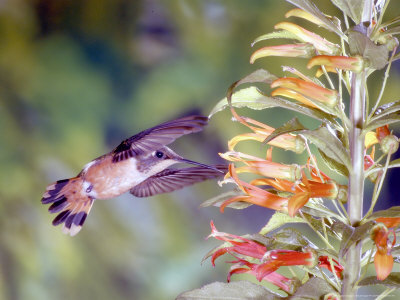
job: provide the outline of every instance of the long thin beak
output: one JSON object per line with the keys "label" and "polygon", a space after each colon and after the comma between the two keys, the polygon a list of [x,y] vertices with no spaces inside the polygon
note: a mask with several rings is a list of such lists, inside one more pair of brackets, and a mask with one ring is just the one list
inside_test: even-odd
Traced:
{"label": "long thin beak", "polygon": [[199,166],[210,169],[217,171],[223,174],[226,172],[223,172],[223,171],[216,168],[215,167],[200,163],[186,159],[182,158],[178,158],[180,159],[175,159],[178,161],[184,163],[186,163]]}

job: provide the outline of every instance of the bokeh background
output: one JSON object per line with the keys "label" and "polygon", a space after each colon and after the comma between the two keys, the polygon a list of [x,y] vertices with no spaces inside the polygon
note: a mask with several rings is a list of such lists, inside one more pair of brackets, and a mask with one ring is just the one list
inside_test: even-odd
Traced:
{"label": "bokeh background", "polygon": [[[252,52],[250,44],[254,38],[273,29],[273,25],[284,18],[284,14],[291,6],[283,1],[251,0],[173,0],[169,1],[153,0],[92,0],[82,1],[60,0],[0,0],[0,299],[174,299],[179,293],[216,280],[224,281],[228,266],[221,262],[213,269],[208,260],[201,265],[201,259],[218,242],[203,239],[210,233],[209,223],[212,218],[220,230],[240,234],[256,232],[267,222],[270,211],[254,206],[241,211],[228,210],[221,215],[216,207],[199,208],[201,202],[222,192],[215,181],[207,182],[166,195],[143,199],[125,195],[109,201],[97,201],[82,231],[73,238],[63,235],[59,229],[51,225],[52,217],[40,201],[46,185],[54,181],[76,175],[86,163],[116,146],[122,139],[161,122],[192,113],[208,114],[217,101],[223,98],[228,85],[261,66],[281,75],[281,64],[293,64],[295,60],[264,59],[252,66],[247,62]],[[204,132],[182,138],[173,145],[174,150],[188,158],[206,163],[220,163],[218,153],[226,150],[226,140],[246,129],[231,121],[229,112],[221,112],[214,117]],[[268,112],[250,112],[260,120],[276,126],[292,118],[293,114],[274,109]],[[393,172],[386,186],[383,208],[398,200],[396,176]],[[394,75],[385,96],[388,101],[398,100],[398,65],[394,65]],[[370,91],[371,97],[379,92],[381,73],[376,76],[376,87]],[[390,14],[399,14],[400,4],[392,0]],[[326,1],[325,12],[335,14],[335,8]],[[304,70],[305,60],[295,65]]]}

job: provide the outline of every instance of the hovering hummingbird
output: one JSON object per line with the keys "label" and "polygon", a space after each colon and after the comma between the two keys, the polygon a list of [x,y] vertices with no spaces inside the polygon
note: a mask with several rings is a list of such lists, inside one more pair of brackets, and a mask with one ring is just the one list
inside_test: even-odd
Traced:
{"label": "hovering hummingbird", "polygon": [[[109,199],[120,195],[128,191],[136,197],[147,197],[176,190],[195,183],[221,176],[226,172],[227,167],[222,165],[210,166],[183,158],[166,146],[183,135],[201,131],[207,123],[208,118],[194,115],[163,123],[141,132],[123,141],[111,152],[97,158],[85,165],[81,172],[75,177],[58,181],[48,186],[41,201],[44,204],[52,204],[49,208],[50,213],[59,213],[51,223],[55,226],[63,223],[63,232],[72,236],[78,233],[82,227],[90,211],[95,199]],[[186,163],[198,166],[182,169],[172,169],[167,167],[177,163]]]}

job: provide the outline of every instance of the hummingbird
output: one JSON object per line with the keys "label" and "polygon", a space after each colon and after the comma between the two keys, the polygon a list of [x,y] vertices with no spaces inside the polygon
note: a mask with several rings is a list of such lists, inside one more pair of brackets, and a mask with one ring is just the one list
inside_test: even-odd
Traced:
{"label": "hummingbird", "polygon": [[[129,191],[133,195],[137,197],[148,197],[158,194],[171,192],[204,180],[216,178],[223,175],[227,170],[227,166],[221,165],[210,166],[183,158],[167,146],[178,138],[184,135],[201,131],[208,122],[208,117],[193,115],[163,123],[154,127],[150,128],[122,141],[119,145],[110,152],[97,158],[86,164],[78,175],[72,178],[59,180],[48,186],[41,200],[42,204],[51,204],[48,210],[52,213],[59,213],[51,223],[55,226],[63,224],[62,231],[72,236],[76,235],[81,229],[96,199],[108,199],[113,198]],[[197,167],[175,168],[168,168],[176,163],[186,163]]]}

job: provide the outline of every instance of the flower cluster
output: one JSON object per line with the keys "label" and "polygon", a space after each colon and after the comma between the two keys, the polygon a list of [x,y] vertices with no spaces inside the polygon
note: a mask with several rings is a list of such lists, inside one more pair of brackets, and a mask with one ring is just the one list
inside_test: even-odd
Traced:
{"label": "flower cluster", "polygon": [[[266,246],[247,238],[218,231],[211,220],[211,233],[209,236],[228,243],[230,245],[220,247],[214,251],[211,257],[212,266],[215,266],[215,260],[222,255],[228,253],[233,256],[236,260],[228,262],[233,264],[228,275],[228,282],[233,274],[241,274],[246,273],[254,275],[260,281],[264,280],[275,285],[284,291],[289,293],[293,292],[296,285],[298,283],[296,279],[290,279],[276,272],[281,266],[304,266],[312,268],[319,262],[321,267],[325,267],[329,269],[330,265],[326,265],[327,257],[320,257],[318,262],[315,251],[308,249],[303,252],[291,250],[279,249],[268,250]],[[340,272],[342,267],[338,263],[337,267],[337,271],[335,266],[335,272]]]}
{"label": "flower cluster", "polygon": [[[388,168],[400,167],[399,161],[391,161],[391,156],[399,147],[398,139],[389,128],[389,124],[400,121],[400,108],[399,101],[381,105],[382,96],[392,61],[400,58],[396,53],[398,42],[394,35],[399,34],[398,26],[391,29],[387,27],[400,22],[399,18],[383,23],[382,18],[387,3],[383,1],[374,2],[367,21],[367,15],[351,1],[335,3],[345,16],[345,29],[338,18],[327,16],[309,1],[288,1],[299,7],[288,11],[285,18],[301,18],[330,31],[338,36],[337,41],[331,41],[294,23],[286,21],[275,24],[275,31],[258,37],[253,44],[276,38],[291,40],[283,45],[265,46],[255,51],[249,59],[252,64],[261,59],[272,56],[306,59],[306,69],[318,68],[313,75],[306,75],[295,68],[284,66],[282,70],[290,75],[280,77],[260,69],[237,81],[228,90],[227,98],[218,103],[212,114],[226,107],[230,108],[234,120],[245,126],[248,132],[234,136],[228,143],[228,151],[219,155],[231,164],[223,182],[235,184],[239,189],[213,203],[223,212],[227,207],[242,208],[249,204],[265,207],[276,211],[259,234],[271,235],[280,246],[272,247],[251,239],[217,231],[212,223],[212,236],[226,243],[212,253],[212,265],[219,256],[228,253],[235,257],[228,278],[233,274],[246,273],[254,275],[257,279],[271,282],[290,295],[296,287],[293,280],[285,277],[277,272],[283,266],[301,267],[311,274],[327,282],[333,289],[324,294],[327,299],[336,299],[338,294],[354,295],[365,274],[370,260],[360,262],[360,257],[373,257],[369,253],[373,254],[377,280],[383,281],[391,274],[395,262],[393,249],[396,241],[396,229],[400,223],[400,208],[378,212],[374,212]],[[247,107],[258,110],[276,107],[287,109],[320,121],[320,128],[308,129],[295,118],[276,128],[254,119],[239,115],[235,108]],[[367,82],[369,74],[386,67],[386,71],[379,96],[370,103]],[[275,160],[272,152],[276,147],[299,154],[308,153],[304,163],[294,164],[281,163]],[[290,227],[291,223],[302,223],[311,228],[326,247],[318,247],[298,233],[298,228]],[[238,151],[237,144],[253,140],[266,148],[264,157]],[[237,87],[244,84],[266,83],[270,92],[260,91],[258,86],[253,86],[234,92]],[[367,177],[375,184],[372,195],[364,195],[364,182]],[[363,200],[370,196],[370,207],[367,213],[363,212]],[[320,160],[312,153],[311,144],[317,147]],[[336,176],[327,176],[322,170],[327,167]],[[364,246],[368,239],[373,241],[372,249]],[[298,248],[292,248],[288,240],[296,241]],[[345,109],[348,94],[350,97],[349,110]],[[244,177],[245,172],[254,177]],[[349,19],[355,24],[350,26]]]}

